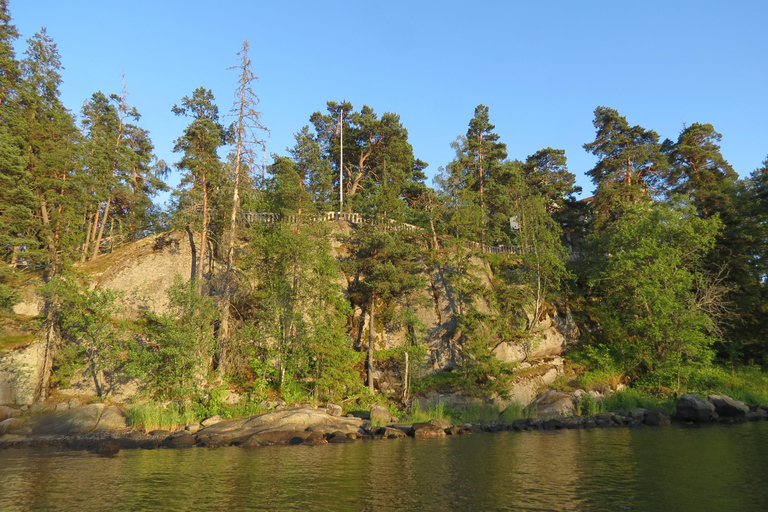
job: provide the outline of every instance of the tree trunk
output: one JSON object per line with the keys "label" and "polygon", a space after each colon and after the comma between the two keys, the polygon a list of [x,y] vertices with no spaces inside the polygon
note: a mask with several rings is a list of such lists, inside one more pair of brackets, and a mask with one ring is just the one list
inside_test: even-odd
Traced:
{"label": "tree trunk", "polygon": [[56,319],[55,304],[49,301],[45,306],[47,311],[45,325],[45,340],[43,358],[43,364],[37,379],[33,397],[33,401],[43,401],[47,398],[47,394],[49,382],[55,350],[58,342],[58,333],[56,327]]}
{"label": "tree trunk", "polygon": [[439,247],[438,239],[436,233],[433,220],[432,214],[430,212],[429,218],[431,233],[432,237],[433,249],[437,250]]}
{"label": "tree trunk", "polygon": [[99,254],[101,241],[103,236],[104,228],[108,220],[109,211],[111,203],[111,195],[108,199],[104,209],[104,214],[99,230],[98,235],[95,241],[95,246],[93,252],[92,259],[95,259]]}
{"label": "tree trunk", "polygon": [[90,251],[91,231],[92,230],[91,223],[93,218],[93,214],[88,214],[86,221],[86,231],[87,229],[86,238],[83,248],[81,258],[81,262],[85,262]]}
{"label": "tree trunk", "polygon": [[407,348],[404,353],[405,363],[405,367],[403,383],[402,400],[403,405],[406,405],[408,400],[409,394],[409,354]]}
{"label": "tree trunk", "polygon": [[199,293],[202,293],[202,289],[205,263],[207,252],[208,219],[208,189],[207,182],[204,177],[203,182],[203,209],[202,213],[203,215],[201,235],[200,254],[200,263],[197,269],[197,274],[196,278],[198,282],[197,285]]}
{"label": "tree trunk", "polygon": [[372,294],[369,309],[369,335],[368,358],[368,384],[370,390],[373,394],[374,390],[373,363],[374,359],[373,355],[374,349],[374,333],[375,311],[375,301],[376,299],[375,294]]}

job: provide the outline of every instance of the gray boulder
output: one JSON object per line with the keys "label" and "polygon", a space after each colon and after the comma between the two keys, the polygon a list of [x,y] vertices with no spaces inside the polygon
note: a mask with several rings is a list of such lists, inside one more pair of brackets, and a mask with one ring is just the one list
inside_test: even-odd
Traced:
{"label": "gray boulder", "polygon": [[95,430],[100,431],[126,428],[127,424],[127,419],[122,410],[115,406],[108,406],[102,412]]}
{"label": "gray boulder", "polygon": [[18,418],[9,418],[0,422],[0,435],[5,434],[11,430],[17,429],[23,426],[24,421]]}
{"label": "gray boulder", "polygon": [[197,442],[195,436],[188,432],[183,431],[181,432],[170,436],[164,440],[161,444],[161,446],[172,448],[185,448],[195,446]]}
{"label": "gray boulder", "polygon": [[326,405],[326,410],[329,415],[336,417],[341,417],[343,411],[341,406],[340,406],[336,404],[330,403]]}
{"label": "gray boulder", "polygon": [[696,395],[686,393],[678,400],[676,408],[678,417],[685,421],[702,422],[706,422],[716,418],[715,407],[712,403]]}
{"label": "gray boulder", "polygon": [[433,419],[428,422],[429,424],[439,428],[446,429],[450,428],[452,425],[448,420],[440,418],[436,418],[438,419]]}
{"label": "gray boulder", "polygon": [[223,420],[220,415],[217,414],[215,415],[205,419],[200,423],[204,427],[209,427],[216,424],[221,422]]}
{"label": "gray boulder", "polygon": [[708,400],[714,405],[716,414],[721,417],[744,418],[749,412],[749,407],[743,402],[735,400],[725,395],[709,395]]}
{"label": "gray boulder", "polygon": [[380,422],[385,424],[392,422],[392,417],[390,411],[384,407],[375,405],[370,408],[370,418],[371,422]]}
{"label": "gray boulder", "polygon": [[539,419],[565,418],[576,415],[576,409],[573,402],[572,394],[570,393],[552,390],[545,390],[536,397],[532,403],[528,406],[528,410],[535,410]]}
{"label": "gray boulder", "polygon": [[441,437],[446,435],[445,429],[433,424],[429,423],[418,423],[413,425],[410,435],[416,438],[426,439],[427,438],[434,438]]}
{"label": "gray boulder", "polygon": [[2,421],[6,420],[6,419],[14,416],[18,414],[16,410],[6,406],[0,405],[0,421]]}
{"label": "gray boulder", "polygon": [[658,411],[648,411],[645,415],[643,420],[643,424],[650,426],[669,426],[671,423],[669,416],[662,412]]}

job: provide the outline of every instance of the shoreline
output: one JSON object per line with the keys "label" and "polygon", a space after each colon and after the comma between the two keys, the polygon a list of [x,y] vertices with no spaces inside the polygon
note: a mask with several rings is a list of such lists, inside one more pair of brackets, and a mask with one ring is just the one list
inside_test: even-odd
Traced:
{"label": "shoreline", "polygon": [[[173,432],[162,430],[147,432],[129,428],[99,431],[76,435],[58,435],[40,436],[7,433],[0,437],[0,450],[24,448],[49,448],[91,452],[103,456],[113,456],[125,449],[200,448],[241,447],[246,449],[270,446],[309,446],[402,438],[426,439],[484,433],[602,429],[607,428],[639,428],[672,426],[716,426],[768,421],[768,413],[759,408],[737,417],[712,417],[706,420],[695,421],[683,418],[677,413],[668,414],[656,411],[634,411],[630,413],[602,413],[592,416],[574,416],[563,418],[537,419],[519,419],[509,422],[492,422],[472,424],[452,425],[446,420],[434,420],[424,423],[391,423],[384,426],[373,426],[370,421],[355,418],[359,423],[358,432],[310,427],[304,430],[275,428],[253,433],[234,429],[222,434],[222,427],[234,423],[242,424],[257,417],[226,420],[193,433],[186,429]],[[307,411],[307,408],[288,409],[286,412]],[[323,409],[315,409],[316,413],[326,414]]]}

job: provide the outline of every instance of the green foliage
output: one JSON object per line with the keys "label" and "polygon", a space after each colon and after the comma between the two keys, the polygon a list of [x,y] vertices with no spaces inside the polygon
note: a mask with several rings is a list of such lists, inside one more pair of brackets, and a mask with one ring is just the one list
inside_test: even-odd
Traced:
{"label": "green foliage", "polygon": [[500,418],[502,422],[511,422],[515,420],[524,418],[531,417],[527,412],[525,407],[520,404],[516,402],[511,402],[501,413]]}
{"label": "green foliage", "polygon": [[662,153],[658,134],[651,130],[647,130],[639,126],[630,126],[625,118],[614,109],[605,107],[598,107],[595,111],[594,125],[596,129],[595,141],[583,145],[584,149],[598,157],[598,162],[588,173],[597,187],[593,208],[595,226],[600,230],[606,223],[617,219],[623,210],[639,202],[649,202],[651,195],[650,190],[662,190],[669,165],[666,156]]}
{"label": "green foliage", "polygon": [[20,301],[20,295],[13,285],[13,271],[7,266],[0,264],[0,313],[12,312],[14,305]]}
{"label": "green foliage", "polygon": [[133,376],[142,378],[150,384],[151,393],[157,398],[175,400],[184,399],[209,400],[214,392],[213,377],[210,372],[211,362],[215,348],[214,328],[219,312],[212,298],[198,293],[194,282],[184,283],[180,276],[176,276],[169,292],[170,306],[169,313],[162,315],[146,313],[144,320],[146,341],[133,344],[127,371]]}
{"label": "green foliage", "polygon": [[411,389],[413,393],[425,393],[430,391],[434,391],[440,393],[451,393],[457,390],[463,382],[463,377],[460,371],[441,371],[418,378],[413,380]]}
{"label": "green foliage", "polygon": [[497,423],[501,421],[501,414],[498,407],[494,405],[473,403],[466,406],[465,408],[457,409],[454,418],[457,423],[471,423],[475,424],[480,423]]}
{"label": "green foliage", "polygon": [[339,274],[337,263],[331,254],[326,231],[321,225],[294,226],[283,224],[271,228],[255,231],[251,242],[253,250],[246,263],[259,284],[248,301],[253,307],[254,324],[250,329],[250,343],[253,358],[251,365],[257,375],[255,390],[260,394],[271,388],[298,401],[313,395],[319,399],[332,398],[355,393],[359,385],[355,355],[346,336],[346,319],[350,312],[349,305],[337,291],[335,284]]}
{"label": "green foliage", "polygon": [[577,404],[577,409],[580,416],[592,416],[596,414],[600,411],[600,406],[591,393],[588,392],[583,394]]}
{"label": "green foliage", "polygon": [[710,364],[713,354],[713,321],[697,302],[702,284],[706,282],[702,270],[702,260],[715,241],[715,237],[721,225],[717,218],[701,219],[692,206],[656,203],[631,207],[599,237],[594,238],[595,246],[589,280],[591,302],[595,305],[592,313],[599,322],[601,330],[597,339],[607,347],[621,372],[646,384],[676,388],[699,369]]}
{"label": "green foliage", "polygon": [[40,288],[40,293],[55,310],[54,317],[65,344],[58,354],[56,367],[57,379],[64,382],[72,375],[73,371],[84,363],[95,382],[98,396],[108,393],[110,387],[104,376],[104,372],[113,372],[122,365],[126,348],[120,328],[112,319],[118,308],[119,295],[116,291],[97,288],[91,290],[77,284],[75,275],[56,277]]}
{"label": "green foliage", "polygon": [[546,302],[555,299],[556,295],[562,288],[562,282],[570,276],[566,268],[568,253],[561,241],[563,231],[546,210],[546,199],[542,196],[531,195],[521,200],[518,215],[521,230],[514,243],[521,249],[521,264],[516,270],[517,278],[515,282],[524,285],[527,298],[527,308],[530,312],[527,328],[529,333],[534,333],[539,324]]}

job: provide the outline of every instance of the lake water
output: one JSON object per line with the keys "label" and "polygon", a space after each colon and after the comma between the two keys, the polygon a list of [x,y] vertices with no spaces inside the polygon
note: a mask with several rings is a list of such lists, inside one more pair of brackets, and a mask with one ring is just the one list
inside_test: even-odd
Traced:
{"label": "lake water", "polygon": [[768,511],[768,422],[730,426],[576,430],[466,435],[433,440],[400,439],[314,446],[276,447],[248,450],[242,448],[127,450],[110,459],[88,453],[48,449],[16,449],[0,451],[0,510],[76,510],[80,511],[131,510],[183,510],[416,511],[522,510],[563,511]]}

